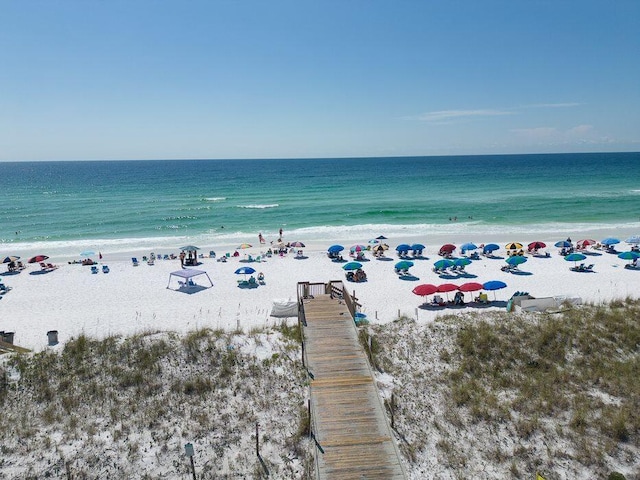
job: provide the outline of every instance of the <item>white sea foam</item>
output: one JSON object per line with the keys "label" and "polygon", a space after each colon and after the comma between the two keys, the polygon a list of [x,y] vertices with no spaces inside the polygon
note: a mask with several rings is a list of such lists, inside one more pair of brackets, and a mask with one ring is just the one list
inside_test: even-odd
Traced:
{"label": "white sea foam", "polygon": [[261,209],[274,208],[279,207],[279,204],[275,203],[277,204],[259,204],[241,205],[237,205],[238,208],[251,209]]}
{"label": "white sea foam", "polygon": [[204,201],[213,202],[218,202],[225,201],[226,199],[226,197],[206,197],[202,200]]}

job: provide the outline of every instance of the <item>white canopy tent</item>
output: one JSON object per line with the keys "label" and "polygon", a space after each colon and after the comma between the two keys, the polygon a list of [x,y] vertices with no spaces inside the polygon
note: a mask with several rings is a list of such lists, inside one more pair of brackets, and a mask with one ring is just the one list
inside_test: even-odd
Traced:
{"label": "white canopy tent", "polygon": [[[213,283],[208,275],[205,271],[193,269],[182,269],[170,273],[167,289],[171,288],[172,280],[177,280],[178,287],[173,289],[178,290],[182,288],[196,287],[205,288],[209,288],[213,286]],[[208,286],[198,285],[194,283],[193,278],[203,275],[207,278],[210,285]]]}

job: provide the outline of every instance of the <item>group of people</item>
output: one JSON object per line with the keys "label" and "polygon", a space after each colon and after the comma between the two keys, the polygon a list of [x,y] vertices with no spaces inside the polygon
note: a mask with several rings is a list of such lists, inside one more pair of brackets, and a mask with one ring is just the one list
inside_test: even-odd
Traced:
{"label": "group of people", "polygon": [[367,280],[367,277],[365,272],[362,269],[358,269],[354,271],[349,271],[346,273],[346,277],[347,281],[356,282],[363,282]]}
{"label": "group of people", "polygon": [[15,272],[20,271],[26,268],[22,262],[20,261],[10,261],[7,266],[9,272]]}

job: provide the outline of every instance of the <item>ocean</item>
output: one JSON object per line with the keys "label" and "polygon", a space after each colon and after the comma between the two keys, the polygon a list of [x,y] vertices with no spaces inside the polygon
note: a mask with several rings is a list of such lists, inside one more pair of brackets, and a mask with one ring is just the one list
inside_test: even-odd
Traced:
{"label": "ocean", "polygon": [[364,241],[380,234],[398,237],[409,234],[429,240],[431,235],[468,235],[469,240],[482,241],[482,237],[507,232],[547,235],[585,231],[640,231],[640,153],[567,154],[323,159],[96,161],[50,162],[0,162],[0,254],[8,255],[16,251],[80,251],[87,248],[120,251],[157,246],[179,246],[186,243],[209,246],[239,242],[256,242],[260,231],[268,241],[277,238],[282,227],[286,240],[313,241],[360,237]]}

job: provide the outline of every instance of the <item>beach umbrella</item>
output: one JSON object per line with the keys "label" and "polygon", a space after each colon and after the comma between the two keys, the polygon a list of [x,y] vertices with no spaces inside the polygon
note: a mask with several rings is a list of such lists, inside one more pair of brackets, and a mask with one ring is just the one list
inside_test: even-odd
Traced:
{"label": "beach umbrella", "polygon": [[187,246],[180,247],[180,250],[185,251],[195,251],[199,250],[199,247],[191,245],[187,245]]}
{"label": "beach umbrella", "polygon": [[368,241],[369,246],[370,245],[377,245],[381,243],[381,240],[376,239],[372,239]]}
{"label": "beach umbrella", "polygon": [[434,263],[434,267],[437,269],[443,269],[448,268],[454,265],[454,261],[446,259],[442,259],[440,260],[439,260]]}
{"label": "beach umbrella", "polygon": [[358,244],[357,244],[350,247],[350,252],[360,252],[366,250],[367,248],[366,246]]}
{"label": "beach umbrella", "polygon": [[342,267],[343,269],[348,271],[357,270],[361,268],[362,268],[362,264],[358,262],[348,262]]}
{"label": "beach umbrella", "polygon": [[572,246],[573,245],[569,242],[565,240],[562,240],[555,243],[554,246],[558,248],[567,248]]}
{"label": "beach umbrella", "polygon": [[584,254],[578,253],[571,253],[563,258],[567,261],[571,261],[576,262],[585,260],[587,258]]}
{"label": "beach umbrella", "polygon": [[423,284],[416,286],[412,291],[413,293],[417,295],[422,296],[430,295],[437,292],[438,291],[438,287],[432,284]]}
{"label": "beach umbrella", "polygon": [[638,258],[640,258],[640,253],[632,251],[627,251],[619,254],[618,253],[618,258],[625,260],[634,260]]}
{"label": "beach umbrella", "polygon": [[305,246],[304,242],[296,241],[292,243],[291,242],[290,246],[296,248],[304,248]]}
{"label": "beach umbrella", "polygon": [[389,249],[389,245],[388,245],[384,243],[380,243],[374,247],[375,250],[380,251],[384,251]]}
{"label": "beach umbrella", "polygon": [[406,270],[415,265],[414,264],[413,262],[408,260],[404,260],[396,263],[394,268],[397,270]]}
{"label": "beach umbrella", "polygon": [[526,262],[527,258],[523,256],[511,256],[505,260],[507,264],[514,266],[522,264]]}
{"label": "beach umbrella", "polygon": [[378,240],[385,240],[388,238],[383,235],[381,235],[375,238]]}
{"label": "beach umbrella", "polygon": [[244,266],[245,267],[241,267],[236,270],[235,269],[235,274],[241,274],[245,275],[245,280],[247,274],[252,274],[256,272],[252,267]]}
{"label": "beach umbrella", "polygon": [[608,237],[601,241],[602,244],[607,246],[616,244],[620,243],[620,240],[616,238],[610,237]]}
{"label": "beach umbrella", "polygon": [[634,235],[625,240],[626,243],[631,244],[640,244],[640,235]]}
{"label": "beach umbrella", "polygon": [[462,257],[464,258],[459,258],[454,260],[453,263],[454,265],[459,267],[468,265],[472,263],[470,259],[466,258]]}
{"label": "beach umbrella", "polygon": [[528,249],[531,250],[535,250],[542,249],[546,247],[546,244],[543,242],[539,241],[535,241],[529,244],[528,245]]}
{"label": "beach umbrella", "polygon": [[463,292],[472,292],[481,290],[484,288],[482,284],[475,282],[468,282],[461,285],[460,285],[458,289]]}
{"label": "beach umbrella", "polygon": [[451,253],[457,248],[455,245],[451,244],[446,244],[442,246],[441,246],[438,252]]}
{"label": "beach umbrella", "polygon": [[497,250],[500,248],[499,245],[492,243],[488,244],[483,247],[483,253],[489,253]]}
{"label": "beach umbrella", "polygon": [[468,243],[465,243],[460,247],[462,251],[476,250],[478,248],[475,244],[471,242],[466,242]]}
{"label": "beach umbrella", "polygon": [[20,257],[18,256],[6,256],[8,257],[4,257],[1,263],[7,263],[14,262],[20,259]]}
{"label": "beach umbrella", "polygon": [[410,250],[411,248],[411,246],[407,244],[400,244],[396,247],[396,251],[399,252],[406,252]]}
{"label": "beach umbrella", "polygon": [[486,282],[483,285],[483,289],[490,291],[505,288],[507,287],[506,283],[503,282],[498,280],[494,280]]}
{"label": "beach umbrella", "polygon": [[420,251],[425,249],[425,247],[424,245],[419,243],[414,243],[416,244],[412,244],[410,249],[414,251]]}
{"label": "beach umbrella", "polygon": [[344,250],[344,247],[341,245],[336,245],[338,244],[334,245],[333,245],[328,248],[328,252],[332,253],[336,253],[340,252]]}
{"label": "beach umbrella", "polygon": [[29,260],[28,258],[28,263],[39,263],[49,259],[49,257],[45,255],[37,255],[33,257],[32,256]]}
{"label": "beach umbrella", "polygon": [[236,248],[241,249],[245,249],[252,248],[252,245],[247,243],[243,243]]}
{"label": "beach umbrella", "polygon": [[520,243],[516,242],[511,242],[505,245],[505,249],[510,250],[516,250],[524,248],[522,247],[524,246]]}
{"label": "beach umbrella", "polygon": [[438,292],[445,293],[453,291],[458,290],[458,286],[454,284],[450,283],[445,283],[438,286]]}
{"label": "beach umbrella", "polygon": [[597,242],[595,240],[591,239],[582,239],[577,242],[576,245],[579,249],[583,249],[590,245],[595,245]]}
{"label": "beach umbrella", "polygon": [[234,274],[251,274],[255,273],[255,269],[251,268],[253,267],[244,266],[235,270]]}
{"label": "beach umbrella", "polygon": [[496,297],[495,291],[507,287],[506,283],[503,282],[498,280],[493,280],[484,283],[483,286],[484,289],[490,291],[494,291],[494,299],[495,301]]}

